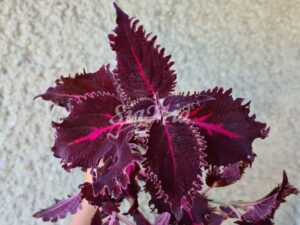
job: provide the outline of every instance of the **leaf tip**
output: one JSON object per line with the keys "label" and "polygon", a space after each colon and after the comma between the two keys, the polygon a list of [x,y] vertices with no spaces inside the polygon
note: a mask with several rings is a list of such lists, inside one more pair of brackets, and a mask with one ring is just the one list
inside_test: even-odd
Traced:
{"label": "leaf tip", "polygon": [[40,95],[36,95],[33,99],[34,102],[37,98],[42,97],[42,94],[38,94]]}
{"label": "leaf tip", "polygon": [[38,216],[38,212],[36,212],[31,216],[34,218],[40,218]]}
{"label": "leaf tip", "polygon": [[117,23],[118,23],[123,19],[128,19],[128,15],[119,7],[117,3],[114,2],[113,5],[115,8],[117,16]]}

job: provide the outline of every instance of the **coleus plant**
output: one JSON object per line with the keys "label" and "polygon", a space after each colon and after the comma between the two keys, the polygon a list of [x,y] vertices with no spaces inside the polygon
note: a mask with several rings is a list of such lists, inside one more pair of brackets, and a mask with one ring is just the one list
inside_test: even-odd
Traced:
{"label": "coleus plant", "polygon": [[[228,219],[232,219],[239,225],[262,225],[273,224],[274,213],[290,194],[298,194],[297,189],[289,184],[285,171],[282,183],[263,198],[253,202],[237,201],[226,205],[218,204],[207,197],[209,189],[230,185],[239,180],[247,167],[251,166],[256,155],[252,150],[252,142],[257,138],[266,138],[270,129],[263,123],[256,121],[255,115],[249,116],[250,101],[246,104],[242,98],[233,98],[231,89],[225,90],[219,87],[200,92],[173,94],[177,77],[172,67],[171,55],[165,56],[165,49],[156,44],[156,36],[146,33],[143,27],[139,25],[137,19],[131,18],[114,3],[117,15],[115,32],[108,36],[112,50],[116,52],[117,66],[112,72],[109,65],[103,66],[95,73],[76,74],[74,78],[70,77],[62,77],[56,81],[56,86],[50,88],[40,97],[66,109],[69,113],[66,118],[52,124],[56,131],[53,149],[54,156],[60,158],[64,169],[68,171],[77,167],[90,172],[93,178],[92,182],[80,185],[78,193],[62,201],[56,201],[54,205],[35,214],[34,217],[53,222],[64,217],[69,213],[73,214],[79,209],[82,199],[86,199],[89,203],[97,208],[91,224],[120,224],[118,223],[145,225],[151,224],[139,209],[138,192],[147,191],[151,197],[149,206],[159,214],[154,223],[158,225],[175,224],[200,225],[217,225]],[[126,199],[132,204],[128,212],[120,213],[120,205]],[[124,214],[132,216],[134,223],[124,218]]]}

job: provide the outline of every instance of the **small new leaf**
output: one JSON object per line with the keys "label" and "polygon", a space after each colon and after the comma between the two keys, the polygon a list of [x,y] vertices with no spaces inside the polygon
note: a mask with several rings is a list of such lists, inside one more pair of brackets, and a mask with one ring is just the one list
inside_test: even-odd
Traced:
{"label": "small new leaf", "polygon": [[247,165],[241,161],[231,165],[224,167],[226,168],[222,168],[215,166],[211,166],[206,177],[206,184],[211,187],[223,187],[232,184],[241,179],[242,176]]}

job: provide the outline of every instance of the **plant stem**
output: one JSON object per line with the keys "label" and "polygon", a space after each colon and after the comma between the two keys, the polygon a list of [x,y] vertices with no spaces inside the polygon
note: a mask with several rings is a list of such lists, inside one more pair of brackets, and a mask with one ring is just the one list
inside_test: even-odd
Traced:
{"label": "plant stem", "polygon": [[218,205],[226,205],[228,204],[219,200],[213,200],[210,202]]}
{"label": "plant stem", "polygon": [[122,222],[127,225],[134,225],[136,224],[132,222],[125,217],[119,214],[117,214],[118,219]]}
{"label": "plant stem", "polygon": [[230,201],[229,203],[221,202],[223,201],[213,199],[211,202],[211,203],[219,205],[230,206],[237,208],[244,209],[242,205],[241,205],[237,202]]}
{"label": "plant stem", "polygon": [[232,205],[228,205],[229,208],[235,213],[239,220],[241,220],[241,215],[237,209]]}
{"label": "plant stem", "polygon": [[211,187],[207,187],[206,190],[205,190],[200,194],[205,195],[213,188]]}
{"label": "plant stem", "polygon": [[103,224],[108,223],[111,217],[111,215],[108,216],[102,219],[102,222]]}

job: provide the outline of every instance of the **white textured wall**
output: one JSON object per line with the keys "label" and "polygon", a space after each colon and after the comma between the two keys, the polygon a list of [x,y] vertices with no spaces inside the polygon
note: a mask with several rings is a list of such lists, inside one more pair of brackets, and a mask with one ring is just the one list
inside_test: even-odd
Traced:
{"label": "white textured wall", "polygon": [[[221,193],[219,189],[215,194],[221,199],[255,199],[262,196],[281,181],[282,170],[287,169],[291,182],[300,187],[300,152],[299,148],[300,126],[300,0],[234,0],[230,1],[204,0],[118,1],[125,11],[140,18],[147,30],[159,35],[159,41],[173,56],[178,76],[178,90],[199,90],[219,85],[229,88],[233,86],[235,96],[242,96],[252,100],[252,108],[260,120],[268,122],[272,129],[268,140],[255,142],[255,152],[259,155],[251,170],[247,171],[243,180]],[[115,15],[111,1],[92,0],[88,1],[52,1],[0,0],[0,180],[0,224],[14,225],[19,224],[42,224],[42,222],[31,218],[33,212],[52,203],[54,197],[61,198],[76,190],[77,186],[81,181],[81,174],[79,170],[68,176],[60,167],[59,161],[52,156],[50,149],[53,139],[49,123],[61,113],[56,110],[49,112],[49,104],[40,100],[32,101],[33,97],[46,89],[60,75],[74,74],[84,68],[88,71],[95,71],[103,64],[114,62],[114,56],[110,49],[106,35],[114,28]],[[300,197],[292,197],[276,214],[276,220],[279,225],[300,225]],[[56,224],[68,224],[66,220]]]}

